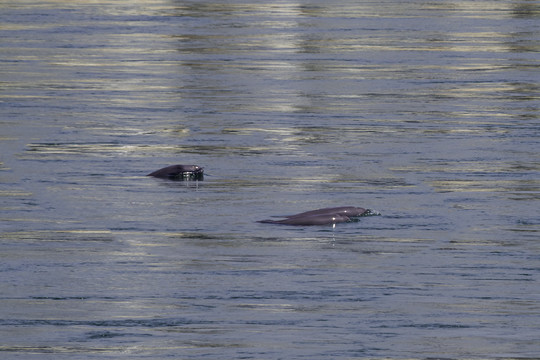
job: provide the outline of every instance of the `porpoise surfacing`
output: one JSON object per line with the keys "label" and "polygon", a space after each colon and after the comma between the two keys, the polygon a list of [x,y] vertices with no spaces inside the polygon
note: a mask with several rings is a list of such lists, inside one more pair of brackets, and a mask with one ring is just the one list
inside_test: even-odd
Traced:
{"label": "porpoise surfacing", "polygon": [[174,180],[203,180],[203,175],[204,171],[203,168],[196,165],[171,165],[155,171],[147,175],[159,178],[162,178]]}
{"label": "porpoise surfacing", "polygon": [[332,207],[313,210],[286,216],[281,216],[285,219],[279,220],[263,220],[258,222],[264,223],[290,225],[302,225],[306,226],[311,225],[334,225],[337,223],[349,222],[353,218],[361,216],[369,213],[369,210],[363,208],[351,206],[343,206],[341,207]]}
{"label": "porpoise surfacing", "polygon": [[317,215],[328,215],[337,214],[344,215],[350,217],[356,217],[361,216],[369,210],[363,208],[351,206],[345,206],[341,207],[335,207],[325,208],[314,210],[309,211],[293,215],[283,216],[290,219],[297,217],[303,217]]}
{"label": "porpoise surfacing", "polygon": [[281,220],[262,220],[258,222],[262,223],[266,223],[288,225],[297,225],[301,226],[318,225],[327,225],[346,222],[350,221],[350,218],[347,216],[339,214],[314,214],[316,215],[299,216],[295,216],[291,217]]}

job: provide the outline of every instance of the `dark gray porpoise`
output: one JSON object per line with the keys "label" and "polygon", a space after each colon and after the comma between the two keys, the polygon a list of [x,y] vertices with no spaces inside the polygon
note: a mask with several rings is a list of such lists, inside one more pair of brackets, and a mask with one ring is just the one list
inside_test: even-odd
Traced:
{"label": "dark gray porpoise", "polygon": [[196,165],[173,165],[155,171],[147,175],[160,178],[177,179],[183,179],[183,178],[195,180],[202,180],[203,176],[203,168]]}
{"label": "dark gray porpoise", "polygon": [[261,223],[282,224],[287,225],[327,225],[351,221],[351,217],[358,217],[369,213],[370,211],[363,208],[351,206],[345,206],[341,207],[335,207],[318,209],[287,216],[282,216],[286,219],[280,220],[266,220],[258,221]]}
{"label": "dark gray porpoise", "polygon": [[299,216],[295,216],[291,217],[281,220],[263,220],[258,222],[263,223],[280,224],[287,225],[327,225],[345,222],[347,222],[351,219],[347,216],[339,214],[314,214],[316,215]]}
{"label": "dark gray porpoise", "polygon": [[318,215],[328,215],[337,214],[344,215],[350,217],[357,217],[362,215],[369,210],[363,208],[350,206],[345,206],[343,207],[338,207],[324,208],[316,210],[309,211],[293,215],[287,216],[283,216],[289,219],[296,218],[301,218],[309,216]]}

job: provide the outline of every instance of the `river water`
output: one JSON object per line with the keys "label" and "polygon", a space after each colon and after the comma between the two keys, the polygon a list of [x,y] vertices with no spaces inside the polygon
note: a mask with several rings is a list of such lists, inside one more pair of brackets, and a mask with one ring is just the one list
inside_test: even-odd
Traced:
{"label": "river water", "polygon": [[[540,133],[540,1],[332,1],[302,0],[297,2],[140,0],[0,0],[0,358],[4,359],[518,359],[540,357],[540,160],[538,141]],[[382,214],[335,226],[293,227],[256,223],[260,219],[342,204],[370,208]],[[205,167],[205,181],[177,182],[145,177],[147,173],[171,164],[195,164]]]}

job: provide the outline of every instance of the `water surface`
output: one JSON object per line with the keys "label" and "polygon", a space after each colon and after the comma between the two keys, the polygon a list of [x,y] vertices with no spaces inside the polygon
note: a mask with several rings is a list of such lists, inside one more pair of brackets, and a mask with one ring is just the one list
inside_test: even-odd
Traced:
{"label": "water surface", "polygon": [[[199,1],[1,1],[0,5],[0,275],[0,351],[4,359],[224,359],[315,359],[538,358],[540,250],[539,241],[540,157],[538,153],[540,90],[538,86],[540,3],[536,1],[377,1],[221,2]],[[380,211],[382,215],[332,227],[290,227],[256,223],[268,217],[339,205],[355,205]],[[176,163],[205,166],[204,182],[171,182],[143,176],[152,171]]]}

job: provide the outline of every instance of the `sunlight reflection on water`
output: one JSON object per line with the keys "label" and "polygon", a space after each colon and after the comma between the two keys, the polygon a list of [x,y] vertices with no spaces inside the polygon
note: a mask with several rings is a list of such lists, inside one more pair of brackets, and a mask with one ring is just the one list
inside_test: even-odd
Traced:
{"label": "sunlight reflection on water", "polygon": [[[536,149],[538,134],[538,2],[480,1],[442,2],[305,2],[281,3],[182,1],[23,1],[0,5],[2,64],[0,68],[0,198],[1,294],[0,325],[2,358],[166,358],[394,358],[532,358],[538,354],[537,296],[539,159]],[[337,205],[369,206],[382,214],[331,227],[290,227],[256,223],[263,218]],[[177,182],[145,177],[149,172],[178,162],[204,166],[205,181]]]}

